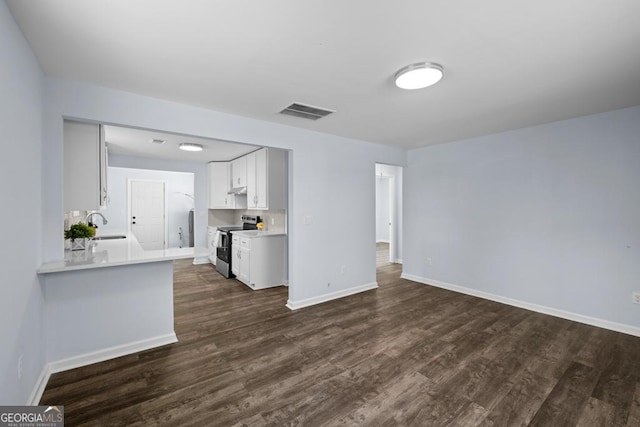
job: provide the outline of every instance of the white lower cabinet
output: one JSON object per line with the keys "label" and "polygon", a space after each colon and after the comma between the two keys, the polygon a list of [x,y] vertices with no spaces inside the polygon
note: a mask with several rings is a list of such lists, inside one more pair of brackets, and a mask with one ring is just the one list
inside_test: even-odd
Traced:
{"label": "white lower cabinet", "polygon": [[251,241],[245,237],[240,237],[240,245],[238,249],[239,261],[239,270],[237,276],[238,280],[250,286],[251,282]]}
{"label": "white lower cabinet", "polygon": [[231,257],[231,273],[237,277],[238,275],[239,277],[240,255],[239,251],[240,247],[239,241],[239,237],[235,235],[232,235],[232,239],[231,246],[232,250]]}
{"label": "white lower cabinet", "polygon": [[[279,286],[286,284],[286,235],[278,234],[274,235],[242,236],[240,231],[237,242],[232,240],[233,253],[232,271],[238,279],[252,289],[261,289]],[[237,267],[237,273],[233,271]]]}

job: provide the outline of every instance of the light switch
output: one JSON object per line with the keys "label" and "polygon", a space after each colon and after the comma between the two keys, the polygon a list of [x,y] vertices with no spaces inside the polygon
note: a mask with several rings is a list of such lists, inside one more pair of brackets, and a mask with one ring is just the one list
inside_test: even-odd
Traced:
{"label": "light switch", "polygon": [[312,216],[308,215],[305,215],[303,218],[303,223],[304,225],[308,225],[312,224]]}

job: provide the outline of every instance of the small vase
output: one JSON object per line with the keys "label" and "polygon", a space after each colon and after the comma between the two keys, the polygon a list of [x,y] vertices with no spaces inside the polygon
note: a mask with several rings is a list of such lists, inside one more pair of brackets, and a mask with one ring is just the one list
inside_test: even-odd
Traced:
{"label": "small vase", "polygon": [[74,239],[70,239],[71,243],[71,250],[74,251],[86,250],[88,246],[88,243],[89,239],[85,238],[78,238]]}

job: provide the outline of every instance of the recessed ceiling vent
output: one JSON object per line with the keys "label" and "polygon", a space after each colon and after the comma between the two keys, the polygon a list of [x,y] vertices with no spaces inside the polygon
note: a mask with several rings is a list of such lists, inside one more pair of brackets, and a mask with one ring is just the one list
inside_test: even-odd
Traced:
{"label": "recessed ceiling vent", "polygon": [[280,114],[283,114],[311,120],[317,120],[335,112],[335,111],[298,103],[293,103],[287,107],[280,112]]}
{"label": "recessed ceiling vent", "polygon": [[161,145],[165,143],[166,141],[167,140],[157,139],[151,139],[150,141],[152,144]]}

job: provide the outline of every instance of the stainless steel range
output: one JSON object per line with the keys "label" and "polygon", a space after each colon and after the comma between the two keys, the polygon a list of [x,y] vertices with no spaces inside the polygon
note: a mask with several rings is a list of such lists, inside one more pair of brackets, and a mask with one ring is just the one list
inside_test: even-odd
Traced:
{"label": "stainless steel range", "polygon": [[228,226],[218,227],[216,235],[216,268],[218,272],[227,278],[235,277],[231,271],[232,253],[232,235],[233,231],[244,230],[257,230],[257,224],[261,221],[259,216],[243,215],[242,218],[242,226]]}

